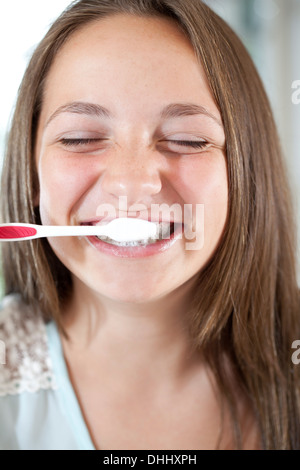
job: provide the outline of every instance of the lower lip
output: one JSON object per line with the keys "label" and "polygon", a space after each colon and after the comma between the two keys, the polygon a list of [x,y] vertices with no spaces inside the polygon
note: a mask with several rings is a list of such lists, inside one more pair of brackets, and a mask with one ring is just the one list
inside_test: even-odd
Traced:
{"label": "lower lip", "polygon": [[161,240],[151,244],[143,246],[131,247],[123,247],[107,243],[100,240],[96,237],[86,237],[91,244],[100,252],[113,256],[121,258],[143,258],[155,255],[163,252],[169,249],[175,244],[177,240],[182,238],[182,231],[180,227],[175,232],[171,234],[170,238]]}

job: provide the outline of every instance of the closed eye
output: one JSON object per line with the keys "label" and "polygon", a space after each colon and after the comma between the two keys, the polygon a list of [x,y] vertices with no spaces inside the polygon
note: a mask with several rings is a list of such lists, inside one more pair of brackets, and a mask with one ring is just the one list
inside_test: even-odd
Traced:
{"label": "closed eye", "polygon": [[86,145],[94,143],[100,142],[104,139],[94,138],[64,138],[60,140],[61,143],[66,146],[75,146]]}
{"label": "closed eye", "polygon": [[206,150],[211,144],[205,140],[179,140],[168,139],[162,140],[159,144],[161,148],[164,152],[176,155],[190,155],[199,153]]}
{"label": "closed eye", "polygon": [[199,149],[205,148],[208,144],[208,142],[204,141],[193,141],[175,140],[169,140],[170,143],[182,146],[190,147],[194,148]]}

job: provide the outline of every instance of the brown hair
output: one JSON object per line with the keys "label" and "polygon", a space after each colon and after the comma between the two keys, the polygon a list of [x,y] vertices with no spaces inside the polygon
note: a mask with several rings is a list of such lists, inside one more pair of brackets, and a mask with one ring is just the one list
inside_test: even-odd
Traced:
{"label": "brown hair", "polygon": [[[90,22],[115,13],[123,13],[146,16],[162,16],[174,19],[190,40],[204,68],[214,97],[221,113],[225,130],[229,196],[229,210],[227,223],[221,242],[208,264],[201,270],[193,304],[191,333],[197,346],[205,353],[217,380],[221,394],[230,406],[238,446],[241,439],[233,388],[224,364],[229,360],[245,395],[250,401],[258,423],[262,447],[266,449],[300,449],[300,424],[299,371],[291,360],[291,345],[294,339],[300,338],[299,321],[299,293],[296,278],[296,241],[289,189],[277,134],[267,97],[252,61],[240,41],[227,24],[199,0],[81,0],[72,4],[53,25],[34,53],[21,86],[10,133],[2,179],[1,203],[2,221],[40,223],[39,214],[33,202],[38,190],[38,182],[34,161],[35,134],[42,104],[44,83],[57,52],[73,32]],[[7,293],[19,292],[29,304],[39,306],[45,314],[59,322],[61,305],[72,290],[71,275],[53,253],[46,240],[3,245],[3,271]]]}

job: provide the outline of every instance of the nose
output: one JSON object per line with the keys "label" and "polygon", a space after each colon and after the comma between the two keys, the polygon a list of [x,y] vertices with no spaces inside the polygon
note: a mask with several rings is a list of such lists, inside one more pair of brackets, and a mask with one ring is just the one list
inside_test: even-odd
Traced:
{"label": "nose", "polygon": [[154,196],[160,192],[162,188],[159,159],[154,149],[145,148],[140,150],[134,149],[130,150],[118,149],[114,152],[109,159],[106,167],[101,179],[102,187],[102,191],[111,196],[118,198],[125,195],[129,204],[150,204]]}

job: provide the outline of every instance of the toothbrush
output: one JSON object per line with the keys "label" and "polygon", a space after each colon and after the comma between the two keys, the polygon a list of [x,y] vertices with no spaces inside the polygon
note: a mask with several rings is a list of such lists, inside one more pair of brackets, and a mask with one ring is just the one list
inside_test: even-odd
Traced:
{"label": "toothbrush", "polygon": [[0,241],[15,241],[28,240],[46,237],[71,236],[106,236],[118,242],[137,241],[152,238],[158,238],[158,227],[155,223],[140,219],[132,218],[115,218],[106,225],[88,226],[51,226],[28,224],[20,223],[0,224]]}

